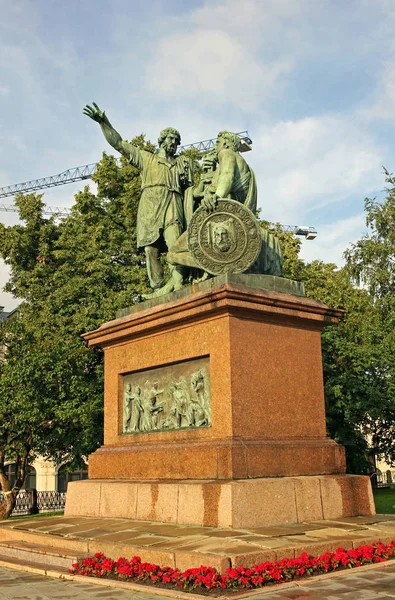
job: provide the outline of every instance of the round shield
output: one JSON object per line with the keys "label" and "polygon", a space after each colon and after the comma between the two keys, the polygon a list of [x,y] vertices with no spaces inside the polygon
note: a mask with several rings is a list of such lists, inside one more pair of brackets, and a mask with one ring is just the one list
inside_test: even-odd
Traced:
{"label": "round shield", "polygon": [[211,213],[202,207],[198,208],[192,216],[188,229],[188,248],[192,256],[201,269],[211,274],[216,275],[224,273],[238,273],[246,271],[256,260],[260,252],[262,241],[259,224],[253,213],[246,207],[238,201],[225,199],[219,199],[215,208]]}

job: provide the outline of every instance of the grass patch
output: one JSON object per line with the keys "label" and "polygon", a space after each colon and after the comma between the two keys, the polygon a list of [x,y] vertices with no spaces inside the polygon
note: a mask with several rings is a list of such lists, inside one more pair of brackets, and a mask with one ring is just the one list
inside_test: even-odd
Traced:
{"label": "grass patch", "polygon": [[376,512],[379,514],[395,514],[395,485],[392,485],[388,488],[383,488],[374,490],[374,497],[376,508]]}
{"label": "grass patch", "polygon": [[65,511],[55,511],[51,512],[44,512],[32,515],[23,515],[11,516],[10,518],[11,520],[24,519],[30,519],[46,517],[59,516],[63,516],[64,512]]}

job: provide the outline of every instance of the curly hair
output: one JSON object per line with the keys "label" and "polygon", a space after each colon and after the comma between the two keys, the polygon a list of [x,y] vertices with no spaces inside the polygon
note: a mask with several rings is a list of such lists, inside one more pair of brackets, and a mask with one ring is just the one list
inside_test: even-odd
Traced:
{"label": "curly hair", "polygon": [[236,152],[239,151],[241,144],[241,140],[239,136],[238,135],[228,131],[222,131],[218,133],[217,138],[221,137],[227,141],[229,145],[230,148]]}
{"label": "curly hair", "polygon": [[175,128],[169,127],[162,130],[159,135],[158,141],[158,145],[160,146],[169,134],[176,136],[179,145],[181,142],[181,137],[179,132]]}

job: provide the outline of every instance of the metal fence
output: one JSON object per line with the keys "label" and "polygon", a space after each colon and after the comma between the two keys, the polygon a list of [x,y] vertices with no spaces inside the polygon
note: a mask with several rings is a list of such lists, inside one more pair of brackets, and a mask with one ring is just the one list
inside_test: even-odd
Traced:
{"label": "metal fence", "polygon": [[[60,511],[64,509],[66,498],[66,492],[46,491],[37,491],[33,489],[31,490],[21,490],[17,496],[16,505],[12,513],[13,516],[19,516],[31,514]],[[2,503],[4,499],[4,495],[0,490],[0,503]]]}
{"label": "metal fence", "polygon": [[391,484],[395,484],[395,471],[388,470],[384,473],[375,472],[370,475],[372,486],[374,489],[381,488],[385,488],[390,487]]}

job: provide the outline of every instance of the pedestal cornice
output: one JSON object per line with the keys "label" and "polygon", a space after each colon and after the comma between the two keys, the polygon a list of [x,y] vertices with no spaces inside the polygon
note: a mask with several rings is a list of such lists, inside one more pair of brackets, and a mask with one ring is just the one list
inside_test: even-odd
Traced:
{"label": "pedestal cornice", "polygon": [[273,319],[285,325],[302,320],[308,329],[320,330],[327,325],[337,323],[344,311],[333,309],[320,302],[307,298],[264,289],[254,289],[241,284],[227,281],[215,285],[215,279],[213,285],[200,291],[198,286],[193,286],[192,293],[183,296],[167,302],[151,306],[149,301],[131,308],[131,313],[105,323],[99,328],[83,335],[90,346],[107,346],[140,336],[154,333],[155,329],[162,331],[169,327],[173,328],[179,324],[184,325],[190,321],[206,320],[227,315],[237,317],[271,322]]}

